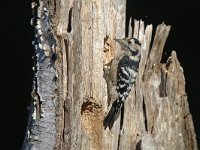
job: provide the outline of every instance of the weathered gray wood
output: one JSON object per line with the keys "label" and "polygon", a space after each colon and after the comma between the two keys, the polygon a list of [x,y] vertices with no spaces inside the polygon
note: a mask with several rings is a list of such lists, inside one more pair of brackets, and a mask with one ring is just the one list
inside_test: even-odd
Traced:
{"label": "weathered gray wood", "polygon": [[[133,98],[129,98],[126,104],[126,109],[125,113],[129,116],[130,111],[131,109],[134,116],[130,118],[125,116],[126,122],[135,122],[130,125],[124,125],[124,131],[130,136],[130,128],[131,126],[133,141],[138,141],[137,147],[141,147],[141,149],[197,149],[196,137],[192,120],[192,117],[189,110],[186,93],[185,92],[185,81],[182,68],[177,58],[175,50],[174,52],[173,50],[171,56],[165,64],[160,63],[162,56],[163,48],[168,35],[169,34],[170,26],[167,26],[163,23],[157,27],[154,39],[152,48],[148,47],[150,46],[152,30],[152,25],[146,27],[145,33],[143,25],[144,26],[142,21],[135,21],[133,30],[134,34],[133,35],[142,41],[142,56],[140,64],[139,77],[138,75],[136,86],[132,93]],[[130,149],[131,147],[126,145],[127,141],[126,140],[122,140],[123,145],[122,145],[121,149]],[[135,107],[131,106],[134,102]]]}
{"label": "weathered gray wood", "polygon": [[[36,73],[37,77],[32,94],[34,99],[34,111],[35,116],[30,121],[26,140],[24,143],[24,149],[50,149],[83,150],[112,150],[135,149],[149,150],[150,149],[186,149],[197,149],[196,139],[191,115],[189,111],[186,93],[185,92],[185,81],[182,69],[176,55],[174,50],[171,56],[165,64],[160,63],[164,46],[169,33],[170,27],[163,23],[157,27],[152,47],[150,47],[153,27],[150,25],[145,26],[143,21],[134,20],[134,27],[129,24],[129,35],[139,39],[142,44],[140,67],[136,85],[133,88],[125,104],[125,112],[123,130],[119,129],[119,118],[114,124],[111,130],[103,128],[103,120],[110,107],[111,102],[114,98],[108,94],[113,93],[113,89],[109,89],[109,82],[106,82],[103,70],[110,65],[112,59],[114,64],[120,52],[119,47],[113,40],[114,37],[123,38],[125,31],[125,10],[126,2],[121,0],[95,0],[91,1],[85,0],[40,0],[40,5],[38,9],[38,13],[43,15],[47,12],[49,20],[45,20],[41,22],[42,29],[42,36],[38,33],[40,37],[45,37],[46,41],[40,41],[39,44],[35,44],[37,59]],[[48,67],[54,53],[58,55],[55,63],[55,67]],[[46,59],[40,60],[46,55]],[[41,30],[36,27],[36,31]]]}
{"label": "weathered gray wood", "polygon": [[[59,74],[66,79],[67,84],[62,84],[66,91],[64,91],[65,111],[65,120],[63,145],[61,149],[104,149],[106,141],[104,141],[105,133],[102,126],[102,121],[104,117],[105,107],[107,99],[106,96],[106,84],[103,77],[103,64],[104,40],[108,36],[112,39],[116,36],[120,37],[124,36],[124,30],[120,30],[125,28],[125,1],[114,0],[110,1],[105,1],[98,0],[94,1],[74,1],[71,3],[66,1],[60,8],[63,12],[59,17],[57,32],[59,38],[64,39],[65,43],[61,49],[65,49],[63,55],[66,55],[66,60],[63,59],[63,62],[67,62],[66,69],[63,69],[63,72],[67,72],[67,74]],[[71,31],[66,33],[66,25],[69,26],[69,21],[63,23],[62,18],[68,14],[70,9],[73,11],[70,17],[71,19]],[[115,141],[111,142],[107,141],[109,145],[116,149]],[[117,26],[114,28],[111,26],[113,25]],[[69,9],[65,8],[71,7]]]}

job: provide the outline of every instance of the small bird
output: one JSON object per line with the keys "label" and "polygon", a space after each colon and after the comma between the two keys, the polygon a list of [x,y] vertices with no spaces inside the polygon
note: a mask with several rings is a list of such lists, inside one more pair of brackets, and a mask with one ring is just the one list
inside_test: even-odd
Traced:
{"label": "small bird", "polygon": [[119,60],[118,64],[119,65],[113,66],[117,68],[117,70],[115,74],[113,74],[117,76],[117,83],[116,87],[117,99],[113,102],[110,110],[104,120],[103,123],[105,130],[108,126],[110,130],[111,129],[115,120],[119,117],[120,111],[122,114],[121,125],[122,127],[123,123],[124,103],[130,92],[132,87],[136,80],[137,74],[139,68],[140,56],[141,44],[136,38],[130,37],[132,38],[115,39],[117,38],[113,39],[118,42],[120,45],[123,52],[123,54]]}

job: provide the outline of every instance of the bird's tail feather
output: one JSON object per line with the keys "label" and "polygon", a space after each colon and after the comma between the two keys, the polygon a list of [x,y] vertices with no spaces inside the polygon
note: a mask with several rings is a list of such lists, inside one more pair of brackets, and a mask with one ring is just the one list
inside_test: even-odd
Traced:
{"label": "bird's tail feather", "polygon": [[111,129],[115,120],[117,119],[120,113],[121,108],[123,104],[121,102],[117,101],[115,101],[112,105],[112,106],[109,112],[105,118],[103,123],[105,130],[108,126],[109,128],[110,129]]}

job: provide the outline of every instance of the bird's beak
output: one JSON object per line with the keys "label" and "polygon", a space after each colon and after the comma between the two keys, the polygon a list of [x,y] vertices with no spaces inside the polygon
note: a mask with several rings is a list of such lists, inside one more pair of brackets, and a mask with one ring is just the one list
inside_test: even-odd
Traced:
{"label": "bird's beak", "polygon": [[123,40],[121,39],[114,38],[114,40],[118,42],[120,45],[123,44]]}
{"label": "bird's beak", "polygon": [[119,42],[120,39],[114,38],[115,41]]}

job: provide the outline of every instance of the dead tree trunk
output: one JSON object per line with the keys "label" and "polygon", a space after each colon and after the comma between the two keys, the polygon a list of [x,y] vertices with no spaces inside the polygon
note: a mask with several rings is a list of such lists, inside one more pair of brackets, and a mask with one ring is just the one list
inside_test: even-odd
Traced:
{"label": "dead tree trunk", "polygon": [[[134,91],[132,89],[132,95],[125,105],[125,118],[124,133],[129,136],[130,141],[123,141],[120,143],[121,149],[127,149],[126,143],[132,141],[137,142],[136,147],[141,147],[141,149],[186,149],[197,149],[196,137],[192,120],[188,105],[187,98],[185,91],[185,81],[182,68],[177,58],[175,51],[172,51],[171,57],[169,57],[166,63],[161,63],[162,54],[165,43],[170,30],[170,26],[167,26],[163,23],[156,28],[156,31],[152,46],[150,47],[152,32],[152,25],[148,25],[144,28],[144,22],[134,20],[134,27],[129,26],[129,35],[138,38],[142,43],[142,52],[139,73]],[[127,147],[131,149],[135,147],[135,143],[134,142],[133,147]]]}
{"label": "dead tree trunk", "polygon": [[183,149],[187,150],[192,149],[197,149],[196,139],[191,115],[189,111],[186,93],[185,92],[185,81],[182,69],[174,51],[171,56],[165,64],[160,63],[165,42],[169,33],[170,27],[162,24],[157,27],[152,48],[150,46],[152,31],[152,24],[145,27],[143,21],[134,21],[134,29],[129,25],[129,35],[139,39],[142,44],[142,56],[140,64],[139,74],[136,84],[132,89],[131,93],[125,103],[125,113],[123,130],[120,133],[119,126],[119,118],[114,124],[112,130],[104,130],[103,125],[103,120],[110,106],[108,104],[107,83],[103,76],[103,69],[104,65],[109,63],[115,56],[119,49],[113,40],[114,37],[121,38],[125,36],[125,10],[126,2],[121,0],[95,0],[91,1],[85,0],[39,0],[39,4],[32,2],[33,14],[32,24],[34,25],[35,13],[39,17],[35,26],[35,42],[34,42],[36,54],[35,59],[35,76],[32,95],[33,97],[33,104],[26,139],[25,138],[23,149],[55,149],[78,150],[108,150],[141,149],[145,150],[154,149]]}

